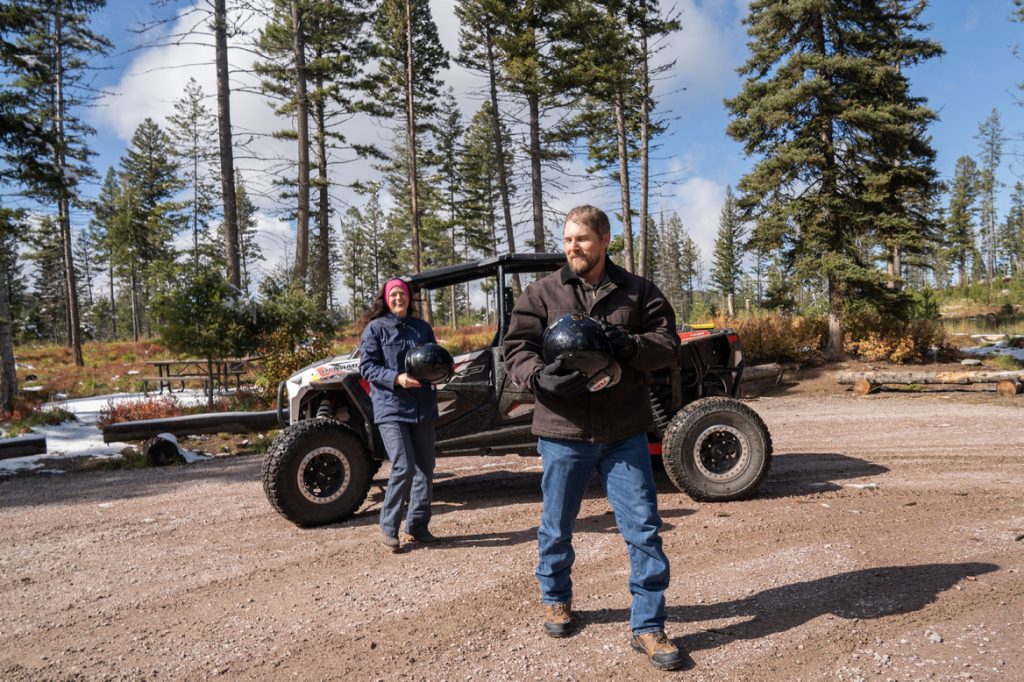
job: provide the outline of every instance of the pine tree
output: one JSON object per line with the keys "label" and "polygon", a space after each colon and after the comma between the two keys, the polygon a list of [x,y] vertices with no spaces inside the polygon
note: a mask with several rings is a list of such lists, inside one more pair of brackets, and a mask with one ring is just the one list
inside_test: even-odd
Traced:
{"label": "pine tree", "polygon": [[239,242],[239,250],[242,284],[242,291],[249,293],[252,285],[252,269],[257,261],[265,261],[262,249],[257,241],[258,223],[256,216],[256,207],[249,198],[246,186],[240,173],[236,173],[236,192]]}
{"label": "pine tree", "polygon": [[[53,180],[53,168],[48,150],[56,147],[56,140],[50,127],[40,125],[34,109],[31,89],[23,86],[45,82],[48,78],[46,47],[38,42],[30,43],[26,38],[42,28],[44,14],[41,7],[24,3],[7,3],[0,7],[0,132],[0,192],[6,193],[11,185],[30,187],[46,180]],[[24,211],[6,207],[7,197],[0,194],[0,331],[0,413],[12,411],[18,388],[14,351],[16,296],[15,289],[18,283],[18,249],[28,232]]]}
{"label": "pine tree", "polygon": [[[517,253],[510,204],[515,191],[512,180],[512,145],[502,116],[498,97],[499,55],[495,42],[501,30],[501,17],[506,15],[507,6],[499,0],[457,0],[455,11],[460,23],[458,63],[468,69],[484,73],[486,77],[488,99],[471,121],[466,141],[467,159],[464,163],[467,174],[471,174],[477,193],[475,207],[478,216],[483,212],[489,222],[491,235],[495,230],[494,193],[501,207],[501,213],[508,253]],[[516,298],[522,292],[518,273],[513,275],[513,291]],[[494,170],[494,178],[486,170],[488,166]],[[496,236],[493,241],[496,250]]]}
{"label": "pine tree", "polygon": [[201,87],[194,78],[190,78],[182,97],[174,103],[175,113],[168,118],[169,128],[168,133],[181,169],[181,180],[188,197],[183,203],[183,208],[187,211],[193,239],[193,261],[197,267],[200,260],[200,238],[214,214],[216,201],[216,185],[210,168],[217,156],[216,143],[216,120],[204,103],[205,96]]}
{"label": "pine tree", "polygon": [[181,187],[177,174],[178,168],[169,137],[152,119],[146,118],[135,131],[126,154],[121,160],[120,186],[121,190],[115,216],[113,233],[107,235],[114,245],[119,273],[128,278],[133,322],[133,339],[137,340],[151,324],[145,310],[153,288],[168,286],[168,278],[156,276],[157,271],[170,264],[175,256],[172,239],[184,224],[178,205],[173,199]]}
{"label": "pine tree", "polygon": [[[431,183],[438,191],[440,203],[438,213],[444,234],[443,253],[438,253],[437,264],[454,264],[460,261],[460,252],[465,253],[466,212],[464,208],[463,193],[464,180],[460,163],[462,139],[464,134],[464,124],[453,89],[449,86],[442,97],[439,109],[436,139],[437,167]],[[455,285],[447,289],[447,300],[443,300],[446,292],[436,291],[437,299],[444,304],[438,311],[438,317],[443,319],[446,311],[450,325],[453,329],[458,327],[458,300],[460,296]]]}
{"label": "pine tree", "polygon": [[699,246],[684,229],[682,236],[680,251],[680,267],[681,283],[686,302],[682,319],[690,319],[695,303],[695,294],[702,288],[703,273],[702,256]]}
{"label": "pine tree", "polygon": [[[623,231],[624,263],[627,270],[646,269],[645,256],[648,178],[647,161],[651,136],[663,132],[664,126],[651,115],[654,103],[652,96],[649,39],[662,37],[679,28],[677,22],[660,19],[657,3],[644,0],[599,0],[570,5],[563,22],[570,28],[560,33],[562,43],[556,51],[562,63],[559,82],[575,93],[578,131],[587,138],[589,159],[593,162],[588,172],[608,172],[619,185]],[[633,247],[631,165],[637,161],[641,163],[640,222],[641,243]],[[672,66],[669,62],[653,70],[656,74]]]}
{"label": "pine tree", "polygon": [[972,259],[975,241],[974,220],[977,210],[977,202],[979,195],[979,182],[977,164],[970,156],[961,156],[956,163],[947,213],[946,240],[950,262],[957,268],[959,287],[964,288],[968,285],[970,273],[968,269]]}
{"label": "pine tree", "polygon": [[663,292],[677,313],[677,318],[682,322],[685,301],[683,294],[682,250],[685,234],[682,223],[677,214],[673,213],[666,222],[663,215],[659,229],[658,246],[653,274],[653,280]]}
{"label": "pine tree", "polygon": [[107,170],[97,201],[93,204],[94,216],[88,227],[93,239],[97,261],[107,265],[107,274],[108,292],[105,322],[109,323],[108,339],[112,340],[117,338],[117,312],[114,288],[115,249],[114,238],[117,232],[116,222],[121,190],[119,178],[115,168],[111,167]]}
{"label": "pine tree", "polygon": [[495,14],[499,20],[495,44],[501,71],[499,81],[507,91],[526,101],[527,153],[529,164],[529,180],[533,229],[532,243],[536,252],[545,250],[546,236],[543,207],[544,203],[543,163],[566,158],[564,131],[559,130],[558,121],[544,126],[544,112],[556,108],[563,114],[560,90],[554,83],[562,65],[553,53],[553,24],[561,23],[565,27],[563,11],[569,5],[551,0],[507,0],[500,3],[501,11]]}
{"label": "pine tree", "polygon": [[988,118],[980,124],[975,138],[979,141],[980,170],[979,175],[979,190],[981,198],[980,215],[980,227],[982,231],[982,249],[986,259],[986,272],[990,286],[994,286],[995,268],[997,245],[997,218],[995,201],[996,193],[1002,186],[996,175],[1001,162],[1003,147],[1006,140],[998,111],[994,108]]}
{"label": "pine tree", "polygon": [[51,216],[44,216],[32,229],[27,240],[28,249],[26,257],[34,263],[34,271],[32,282],[35,315],[42,325],[38,330],[39,337],[53,343],[66,341],[67,291],[62,285],[65,281],[63,275],[65,266],[61,232],[58,220]]}
{"label": "pine tree", "polygon": [[[501,156],[493,134],[493,115],[490,102],[485,101],[472,119],[465,133],[462,147],[461,172],[463,179],[466,243],[470,252],[486,256],[516,252],[514,233],[506,229],[502,231],[504,246],[500,246],[498,225],[509,226],[502,219],[504,212],[501,184],[501,158],[505,161],[506,190],[510,196],[514,196],[516,188],[511,181],[511,156]],[[511,136],[503,124],[501,130],[502,148],[511,150]]]}
{"label": "pine tree", "polygon": [[41,61],[21,72],[15,83],[27,96],[36,129],[49,129],[53,144],[49,149],[51,171],[34,176],[32,184],[37,198],[55,205],[64,254],[65,273],[63,279],[67,297],[66,338],[75,365],[84,366],[81,348],[81,326],[74,261],[71,208],[83,205],[79,195],[80,181],[96,174],[88,162],[92,153],[85,140],[95,131],[76,115],[76,110],[89,104],[96,96],[96,92],[87,81],[90,60],[105,54],[110,45],[107,39],[91,30],[89,15],[105,6],[105,0],[56,0],[48,2],[34,0],[25,4],[38,15],[31,32],[24,35],[17,43],[26,55],[39,56]]}
{"label": "pine tree", "polygon": [[[884,197],[865,188],[867,180],[883,187],[880,159],[923,158],[903,145],[923,139],[920,130],[889,150],[884,136],[891,132],[893,120],[901,124],[927,120],[921,100],[911,98],[901,68],[936,55],[936,44],[914,37],[924,28],[914,20],[919,10],[899,0],[853,4],[836,0],[810,0],[798,4],[775,0],[753,0],[747,20],[752,55],[740,70],[746,78],[742,91],[727,103],[734,117],[727,130],[731,137],[743,142],[746,154],[760,159],[739,184],[745,207],[759,217],[754,229],[774,248],[784,247],[801,276],[824,279],[828,303],[829,331],[826,353],[834,356],[843,352],[843,303],[852,297],[879,297],[883,276],[858,258],[858,239],[874,230],[871,217],[880,213],[879,203]],[[888,220],[894,221],[908,204],[895,200],[884,203]]]}
{"label": "pine tree", "polygon": [[863,194],[868,221],[864,231],[873,233],[873,240],[881,245],[885,253],[887,286],[891,289],[898,289],[906,259],[919,261],[940,242],[942,229],[934,214],[932,197],[939,193],[938,174],[934,167],[935,155],[926,128],[937,119],[937,114],[926,105],[926,99],[910,96],[908,81],[903,72],[905,67],[942,54],[941,47],[933,41],[912,36],[928,28],[919,23],[919,16],[925,7],[924,3],[901,0],[883,0],[883,28],[891,34],[879,45],[877,57],[891,67],[876,72],[878,100],[873,106],[869,129],[870,142],[861,161],[864,187]]}
{"label": "pine tree", "polygon": [[737,284],[742,273],[744,229],[742,212],[730,186],[727,186],[724,204],[721,211],[718,231],[714,247],[712,273],[712,281],[725,299],[727,313],[730,318],[735,316],[734,299]]}
{"label": "pine tree", "polygon": [[1000,238],[1001,253],[1005,270],[1008,275],[1018,275],[1024,271],[1024,182],[1016,181],[1011,198],[1011,204]]}
{"label": "pine tree", "polygon": [[[448,67],[448,55],[441,44],[428,2],[424,0],[382,0],[374,22],[374,30],[379,42],[379,66],[384,85],[380,93],[381,101],[393,115],[404,113],[406,193],[408,197],[408,223],[411,228],[413,264],[416,273],[423,269],[423,245],[421,241],[422,218],[420,202],[418,143],[426,121],[436,113],[441,84],[439,72]],[[429,298],[424,315],[430,319]]]}

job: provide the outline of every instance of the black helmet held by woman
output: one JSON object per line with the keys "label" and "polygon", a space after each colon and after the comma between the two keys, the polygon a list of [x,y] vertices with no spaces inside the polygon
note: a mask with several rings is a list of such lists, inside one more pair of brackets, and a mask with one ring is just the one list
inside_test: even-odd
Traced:
{"label": "black helmet held by woman", "polygon": [[601,324],[591,317],[578,313],[573,313],[561,317],[545,329],[542,344],[542,356],[545,364],[551,364],[561,357],[566,368],[572,370],[578,370],[588,378],[588,389],[593,392],[615,385],[621,377],[621,368],[613,358],[612,347]]}
{"label": "black helmet held by woman", "polygon": [[405,357],[405,370],[408,375],[423,383],[436,384],[446,383],[452,376],[454,369],[454,361],[452,355],[443,347],[435,343],[428,343],[408,351]]}

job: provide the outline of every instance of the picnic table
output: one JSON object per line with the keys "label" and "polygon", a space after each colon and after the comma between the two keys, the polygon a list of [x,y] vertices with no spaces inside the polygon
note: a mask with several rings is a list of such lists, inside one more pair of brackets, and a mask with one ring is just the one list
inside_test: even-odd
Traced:
{"label": "picnic table", "polygon": [[162,393],[165,388],[171,393],[173,383],[179,383],[183,391],[187,382],[203,383],[205,391],[211,392],[216,389],[229,389],[233,378],[236,388],[240,388],[242,375],[249,371],[252,364],[260,359],[259,357],[243,357],[239,358],[217,358],[213,359],[199,358],[167,359],[145,361],[146,366],[156,367],[156,376],[149,375],[140,377],[143,382],[144,392],[148,392],[150,382],[158,387],[158,392]]}

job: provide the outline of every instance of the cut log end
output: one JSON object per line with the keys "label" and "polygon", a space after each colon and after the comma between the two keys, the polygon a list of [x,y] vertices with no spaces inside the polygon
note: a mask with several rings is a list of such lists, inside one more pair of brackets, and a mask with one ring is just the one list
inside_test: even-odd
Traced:
{"label": "cut log end", "polygon": [[996,388],[997,393],[1002,396],[1014,396],[1020,394],[1024,388],[1024,384],[1018,381],[1009,380],[998,381]]}
{"label": "cut log end", "polygon": [[879,385],[863,378],[860,378],[853,382],[853,389],[856,395],[864,396],[877,390]]}

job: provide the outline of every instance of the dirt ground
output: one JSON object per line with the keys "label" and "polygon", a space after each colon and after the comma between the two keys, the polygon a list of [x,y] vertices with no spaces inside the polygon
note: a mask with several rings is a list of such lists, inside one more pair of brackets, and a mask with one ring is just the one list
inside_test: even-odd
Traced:
{"label": "dirt ground", "polygon": [[0,482],[0,679],[247,679],[570,680],[680,678],[699,680],[1024,680],[1024,399],[962,393],[855,397],[809,375],[798,390],[788,383],[749,403],[769,424],[777,452],[770,477],[756,500],[719,505],[694,503],[658,474],[664,543],[674,571],[667,597],[670,637],[690,654],[687,670],[658,674],[628,646],[627,555],[599,486],[590,488],[576,531],[575,606],[585,626],[572,638],[556,641],[542,635],[535,578],[535,534],[540,508],[538,459],[517,457],[448,459],[439,461],[433,531],[447,539],[439,546],[389,554],[377,545],[378,484],[355,520],[322,529],[300,530],[270,510],[259,481],[259,456],[227,457],[183,467],[20,477]]}

